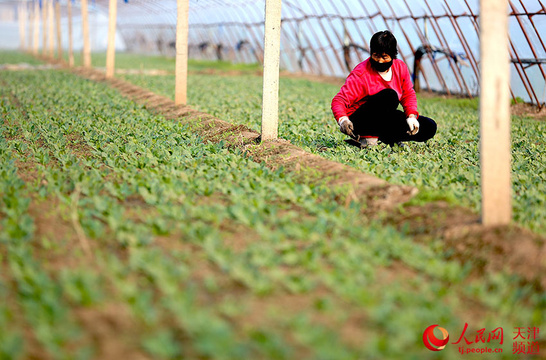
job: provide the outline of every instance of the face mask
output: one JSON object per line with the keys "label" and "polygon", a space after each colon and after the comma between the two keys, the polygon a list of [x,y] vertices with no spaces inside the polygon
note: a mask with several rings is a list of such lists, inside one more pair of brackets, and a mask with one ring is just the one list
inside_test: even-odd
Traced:
{"label": "face mask", "polygon": [[386,71],[392,66],[393,62],[392,60],[389,62],[380,63],[370,58],[370,63],[373,69],[379,72],[384,72]]}

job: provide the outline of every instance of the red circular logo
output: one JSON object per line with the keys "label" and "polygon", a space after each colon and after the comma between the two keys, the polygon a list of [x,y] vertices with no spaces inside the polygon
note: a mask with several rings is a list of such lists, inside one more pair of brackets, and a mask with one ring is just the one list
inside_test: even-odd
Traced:
{"label": "red circular logo", "polygon": [[[449,340],[449,336],[448,332],[444,328],[440,327],[436,324],[430,326],[426,328],[423,334],[423,340],[424,344],[429,350],[434,351],[439,351],[444,349]],[[434,334],[434,330],[437,326],[442,333],[442,339],[438,339]]]}

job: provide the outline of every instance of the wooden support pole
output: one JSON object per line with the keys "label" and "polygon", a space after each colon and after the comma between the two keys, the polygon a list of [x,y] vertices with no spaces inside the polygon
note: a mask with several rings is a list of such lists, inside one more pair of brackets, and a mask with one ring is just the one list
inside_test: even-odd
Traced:
{"label": "wooden support pole", "polygon": [[49,52],[49,56],[52,60],[54,57],[54,17],[53,2],[56,0],[49,0],[48,3],[48,7],[47,11],[48,15],[48,38]]}
{"label": "wooden support pole", "polygon": [[108,38],[107,47],[106,70],[106,77],[111,79],[114,75],[115,63],[115,38],[116,30],[117,8],[117,0],[109,0],[109,19]]}
{"label": "wooden support pole", "polygon": [[176,50],[176,69],[175,74],[176,78],[175,83],[175,105],[183,105],[187,104],[187,81],[188,45],[189,21],[189,0],[177,0],[177,17]]}
{"label": "wooden support pole", "polygon": [[91,67],[91,58],[90,43],[89,32],[88,9],[88,4],[87,0],[81,0],[81,9],[82,23],[83,45],[83,67],[87,68]]}
{"label": "wooden support pole", "polygon": [[73,67],[74,65],[73,43],[73,39],[72,18],[72,9],[71,0],[67,0],[67,6],[68,28],[68,63],[69,67]]}
{"label": "wooden support pole", "polygon": [[41,53],[42,55],[46,55],[47,51],[47,0],[42,0],[42,7],[41,11],[42,17],[42,49]]}
{"label": "wooden support pole", "polygon": [[482,224],[487,225],[503,225],[510,223],[512,211],[511,207],[510,152],[510,108],[509,91],[510,77],[508,41],[508,2],[504,0],[480,0],[480,57],[481,87],[480,104],[481,140],[480,144],[482,195]]}
{"label": "wooden support pole", "polygon": [[20,48],[22,51],[26,51],[26,11],[25,6],[24,4],[20,4],[18,8],[19,31],[20,39]]}
{"label": "wooden support pole", "polygon": [[61,13],[60,4],[59,0],[55,1],[55,15],[56,25],[57,47],[57,56],[58,60],[62,61],[63,51],[62,46],[61,25]]}
{"label": "wooden support pole", "polygon": [[33,44],[34,36],[34,24],[35,26],[34,19],[35,14],[34,11],[34,5],[33,3],[29,3],[27,7],[28,15],[28,28],[27,37],[28,35],[27,42],[27,51],[29,52],[33,52],[34,50],[34,42]]}
{"label": "wooden support pole", "polygon": [[39,47],[39,32],[40,18],[40,14],[39,3],[36,1],[34,5],[34,11],[33,15],[34,15],[33,37],[33,51],[34,55],[38,55]]}
{"label": "wooden support pole", "polygon": [[33,50],[33,39],[34,15],[33,13],[34,7],[33,3],[29,2],[30,3],[25,3],[26,19],[27,23],[26,32],[26,48],[27,52],[32,52]]}
{"label": "wooden support pole", "polygon": [[263,83],[262,123],[261,130],[261,140],[263,141],[278,138],[278,105],[279,83],[280,47],[281,23],[281,0],[266,0],[265,7],[265,22],[264,45],[264,60]]}

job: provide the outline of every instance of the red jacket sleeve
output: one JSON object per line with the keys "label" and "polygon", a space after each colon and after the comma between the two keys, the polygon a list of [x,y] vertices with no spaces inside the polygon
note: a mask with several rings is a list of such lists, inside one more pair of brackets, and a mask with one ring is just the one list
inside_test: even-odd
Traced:
{"label": "red jacket sleeve", "polygon": [[362,75],[357,66],[349,75],[337,95],[332,99],[331,108],[335,118],[339,123],[339,117],[348,116],[348,109],[353,106],[367,95],[365,92],[365,87],[363,83]]}
{"label": "red jacket sleeve", "polygon": [[402,95],[400,101],[404,110],[406,116],[407,118],[410,114],[414,114],[418,117],[419,115],[417,107],[417,102],[416,95],[414,90],[413,85],[409,71],[406,64],[402,63],[400,67],[401,77],[400,82],[401,80]]}

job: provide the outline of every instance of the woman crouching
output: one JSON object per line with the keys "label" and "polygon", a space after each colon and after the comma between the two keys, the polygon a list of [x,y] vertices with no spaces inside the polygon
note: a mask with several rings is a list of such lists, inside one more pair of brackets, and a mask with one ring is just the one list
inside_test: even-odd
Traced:
{"label": "woman crouching", "polygon": [[[376,145],[378,141],[391,145],[397,144],[401,146],[402,142],[409,141],[425,142],[435,135],[437,127],[435,121],[427,117],[420,115],[417,109],[417,101],[409,71],[405,63],[397,58],[397,40],[389,30],[375,33],[370,40],[370,57],[355,67],[351,72],[337,95],[333,98],[331,106],[335,118],[342,132],[359,142],[361,147],[366,147]],[[402,104],[403,111],[397,110],[399,104]]]}

